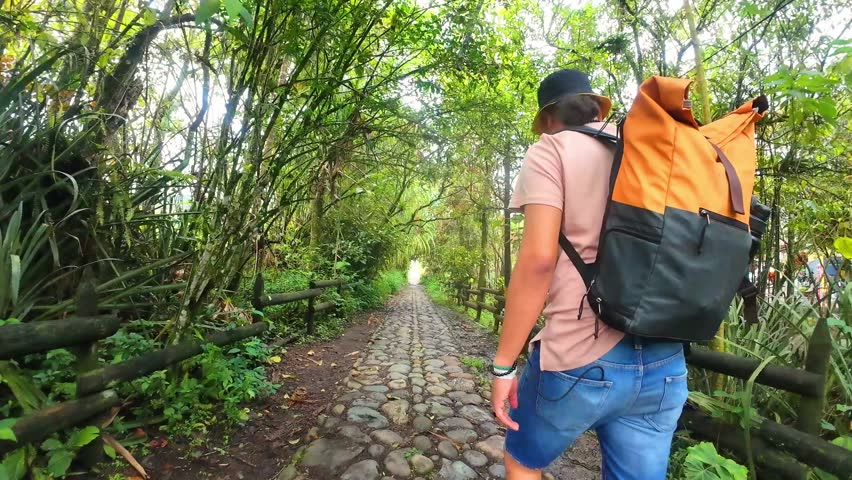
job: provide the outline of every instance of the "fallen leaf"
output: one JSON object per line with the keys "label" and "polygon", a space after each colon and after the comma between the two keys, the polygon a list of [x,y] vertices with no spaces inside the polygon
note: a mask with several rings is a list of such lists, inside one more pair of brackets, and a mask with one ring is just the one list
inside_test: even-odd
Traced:
{"label": "fallen leaf", "polygon": [[361,353],[358,351],[354,351],[350,353],[345,355],[346,356],[353,356],[359,354],[357,353]]}
{"label": "fallen leaf", "polygon": [[163,448],[168,447],[169,443],[168,439],[162,438],[157,438],[148,443],[151,448]]}
{"label": "fallen leaf", "polygon": [[311,350],[307,352],[307,355],[312,356],[314,355],[314,351],[312,350]]}
{"label": "fallen leaf", "polygon": [[282,379],[295,379],[296,377],[295,375],[289,374],[284,374],[280,375],[281,380]]}
{"label": "fallen leaf", "polygon": [[267,360],[271,363],[279,363],[283,360],[282,359],[280,356],[276,355],[271,357]]}
{"label": "fallen leaf", "polygon": [[337,367],[338,365],[335,363],[331,363],[330,367],[331,365],[332,369],[333,367]]}
{"label": "fallen leaf", "polygon": [[298,438],[291,440],[288,442],[292,445],[295,445],[299,443],[300,441],[300,439]]}

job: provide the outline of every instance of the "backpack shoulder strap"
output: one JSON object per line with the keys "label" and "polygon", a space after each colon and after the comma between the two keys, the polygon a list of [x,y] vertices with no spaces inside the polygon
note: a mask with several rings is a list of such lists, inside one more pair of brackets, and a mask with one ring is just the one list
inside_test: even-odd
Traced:
{"label": "backpack shoulder strap", "polygon": [[613,145],[617,144],[620,140],[617,136],[600,129],[593,128],[585,125],[573,126],[564,128],[562,131],[573,131],[586,134],[604,142]]}
{"label": "backpack shoulder strap", "polygon": [[[567,237],[560,230],[559,241],[561,247],[577,270],[582,278],[587,289],[590,287],[595,275],[596,262],[588,263],[585,262]],[[591,136],[609,145],[616,146],[620,143],[620,138],[602,130],[582,125],[584,126],[577,126],[567,127],[561,131],[573,131]]]}
{"label": "backpack shoulder strap", "polygon": [[568,238],[560,230],[559,238],[559,242],[562,249],[570,259],[572,263],[578,271],[587,289],[589,288],[594,278],[596,262],[590,263],[586,263],[579,254]]}

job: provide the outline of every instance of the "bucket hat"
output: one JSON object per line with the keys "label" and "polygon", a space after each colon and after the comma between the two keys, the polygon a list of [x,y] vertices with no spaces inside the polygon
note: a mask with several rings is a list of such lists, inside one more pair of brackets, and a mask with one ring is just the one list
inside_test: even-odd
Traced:
{"label": "bucket hat", "polygon": [[563,69],[550,74],[541,81],[537,93],[539,109],[533,121],[532,130],[535,134],[541,134],[543,130],[543,112],[549,107],[557,103],[564,98],[571,95],[587,95],[593,98],[599,103],[602,117],[607,117],[611,109],[611,99],[605,96],[595,94],[592,90],[588,75],[582,71],[571,69]]}

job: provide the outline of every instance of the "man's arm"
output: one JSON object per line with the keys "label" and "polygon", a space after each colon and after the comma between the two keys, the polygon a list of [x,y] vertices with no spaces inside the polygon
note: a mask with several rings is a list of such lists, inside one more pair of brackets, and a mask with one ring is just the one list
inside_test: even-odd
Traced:
{"label": "man's arm", "polygon": [[524,232],[517,262],[514,268],[507,293],[505,315],[500,341],[494,361],[494,365],[509,366],[513,364],[526,344],[530,333],[542,309],[553,275],[559,252],[558,237],[561,227],[562,213],[560,209],[547,205],[531,204],[524,207]]}

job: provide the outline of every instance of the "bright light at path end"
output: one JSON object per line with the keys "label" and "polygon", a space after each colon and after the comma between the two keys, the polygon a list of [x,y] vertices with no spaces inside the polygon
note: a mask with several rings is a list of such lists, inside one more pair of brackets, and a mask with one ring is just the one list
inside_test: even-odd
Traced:
{"label": "bright light at path end", "polygon": [[421,278],[422,270],[422,266],[418,260],[412,260],[409,267],[408,276],[408,280],[409,284],[414,285],[419,284]]}

